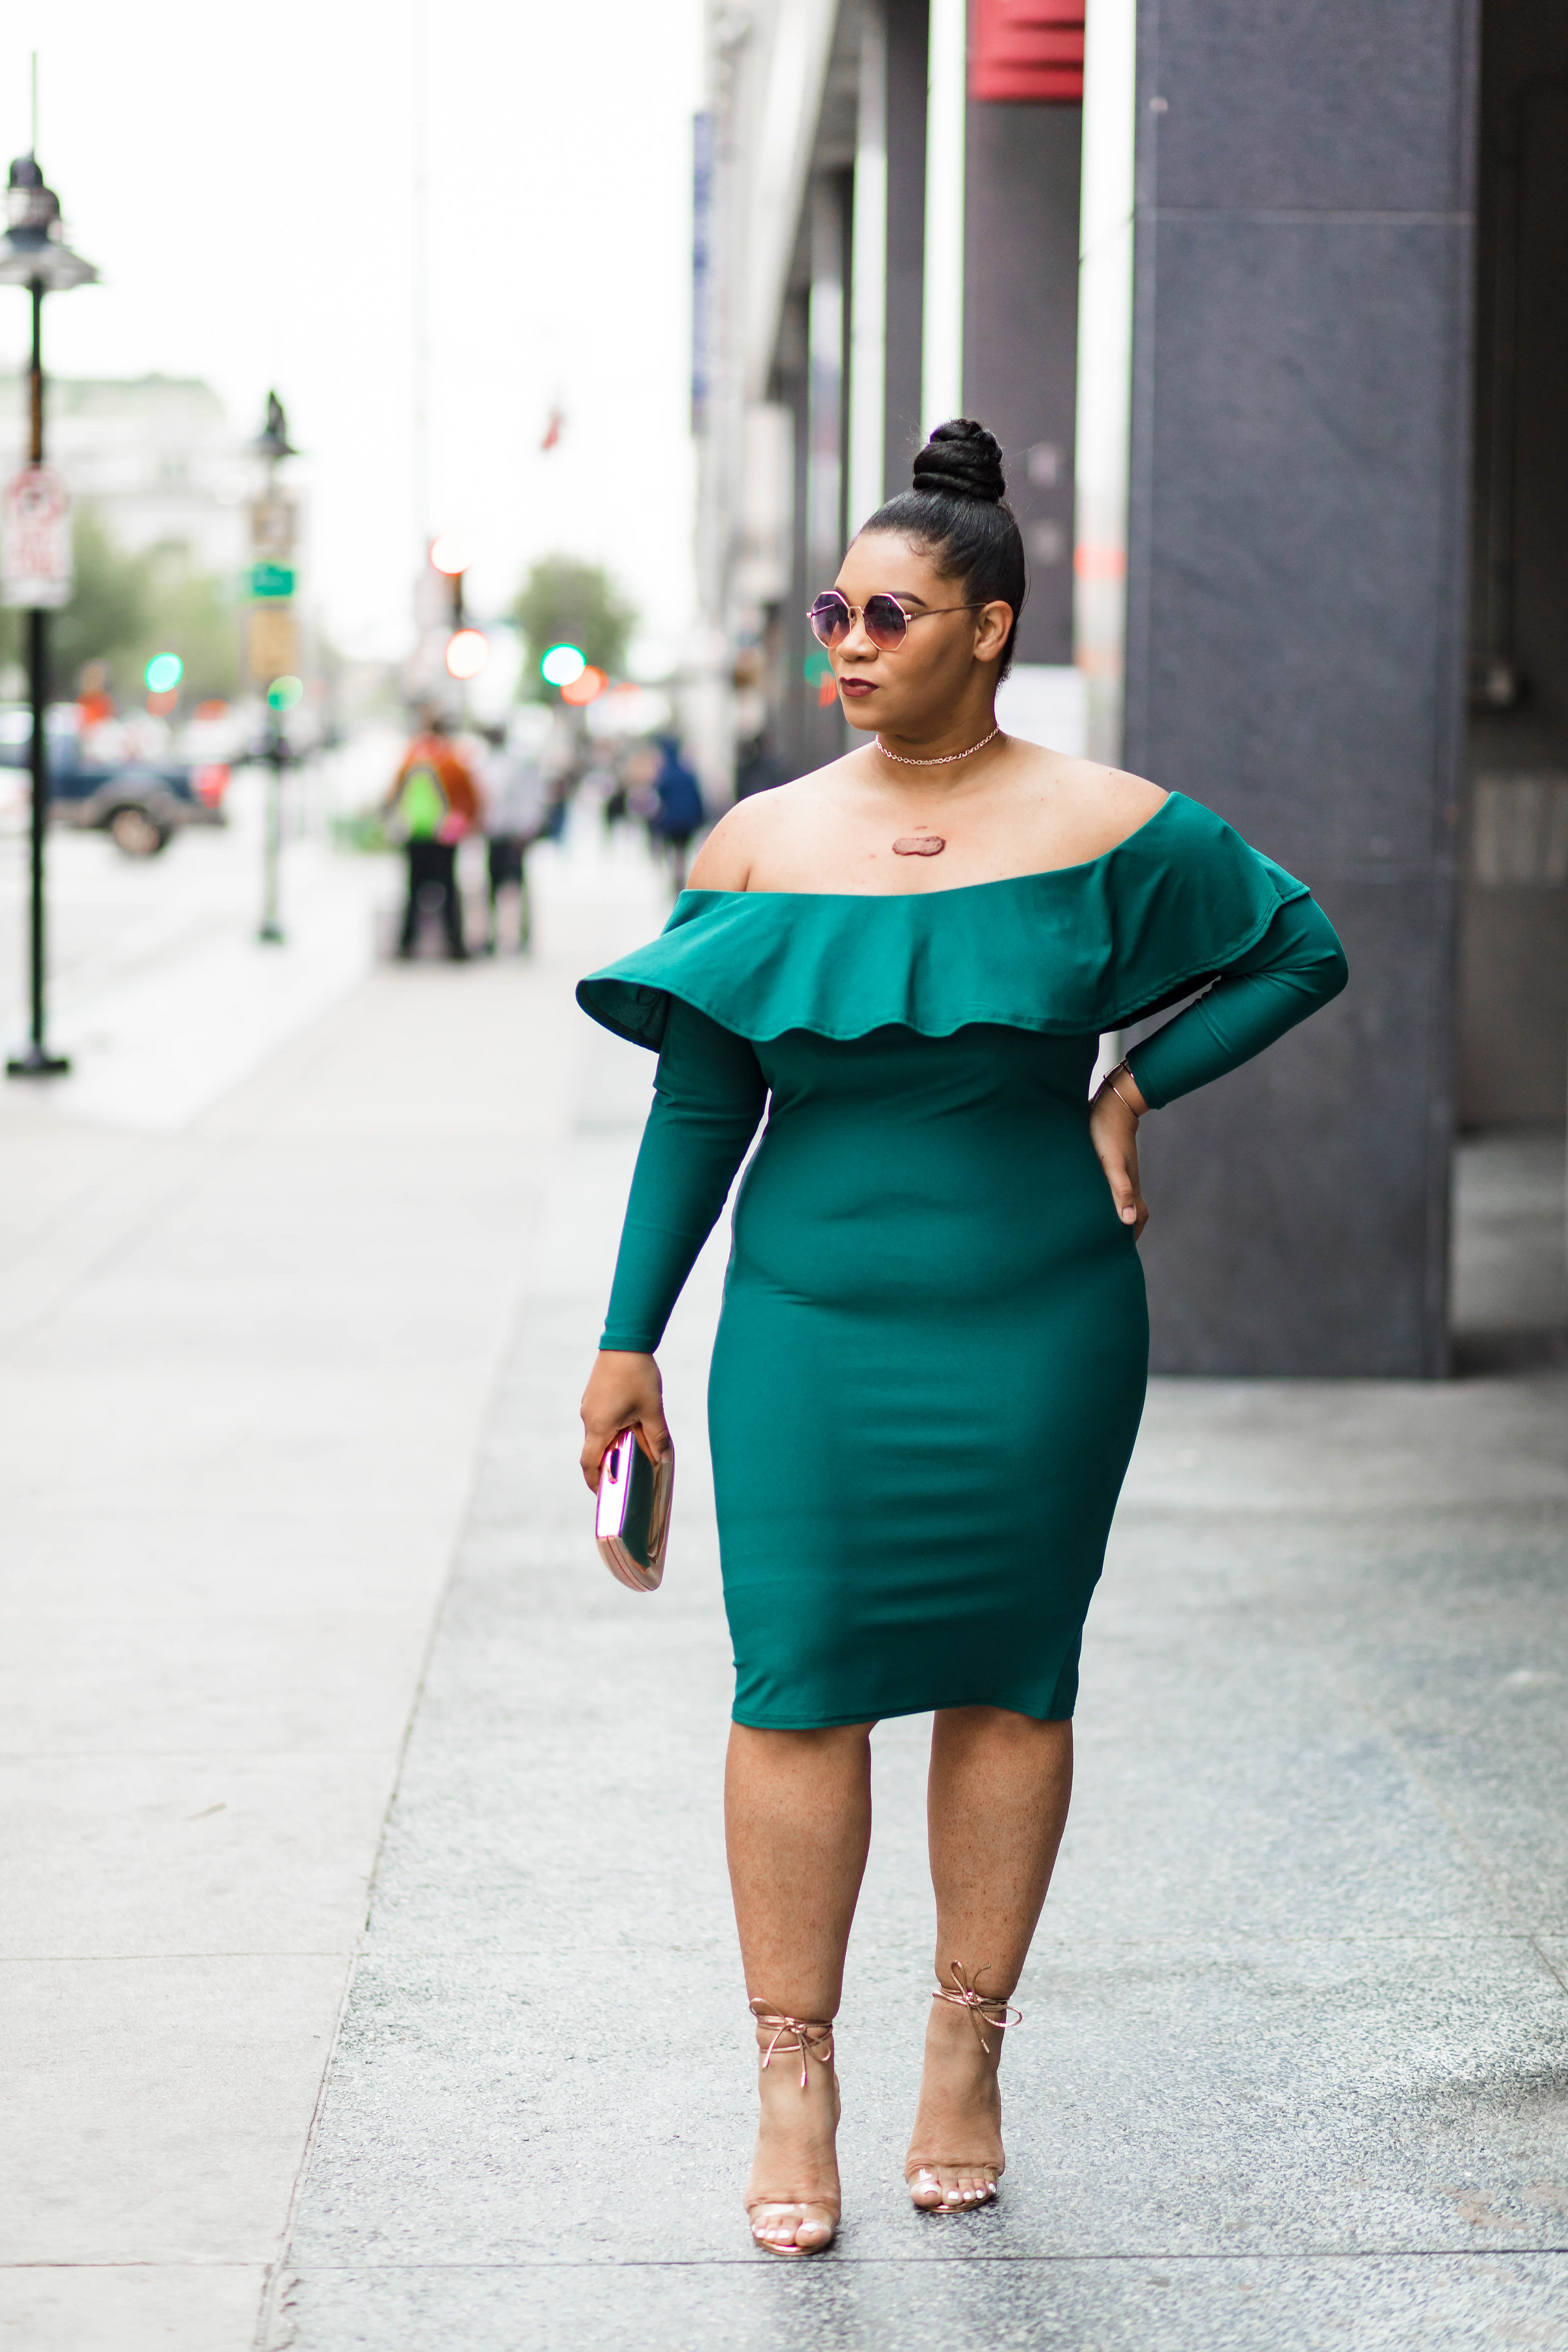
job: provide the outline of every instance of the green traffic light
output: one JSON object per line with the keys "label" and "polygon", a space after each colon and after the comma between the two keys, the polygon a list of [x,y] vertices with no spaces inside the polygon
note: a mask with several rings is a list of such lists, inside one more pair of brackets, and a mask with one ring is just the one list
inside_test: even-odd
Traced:
{"label": "green traffic light", "polygon": [[542,657],[540,665],[541,674],[546,682],[559,688],[573,684],[583,675],[587,666],[586,657],[581,649],[569,643],[560,643],[550,647]]}
{"label": "green traffic light", "polygon": [[147,663],[144,672],[144,682],[149,692],[157,695],[170,693],[177,688],[184,675],[183,659],[172,651],[155,654]]}
{"label": "green traffic light", "polygon": [[304,688],[301,680],[296,677],[286,675],[273,680],[268,690],[267,700],[269,708],[276,711],[287,711],[296,707],[303,698]]}

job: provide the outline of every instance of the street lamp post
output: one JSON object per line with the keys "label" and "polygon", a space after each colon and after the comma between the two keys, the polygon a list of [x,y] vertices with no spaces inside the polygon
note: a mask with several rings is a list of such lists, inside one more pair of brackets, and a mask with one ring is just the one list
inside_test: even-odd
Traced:
{"label": "street lamp post", "polygon": [[[45,383],[42,361],[42,308],[45,292],[65,290],[97,279],[98,270],[64,245],[58,199],[45,184],[35,157],[29,153],[12,163],[6,194],[7,229],[0,243],[0,283],[27,286],[31,297],[30,422],[28,467],[8,496],[8,525],[31,486],[47,497],[48,478],[45,473]],[[45,847],[49,798],[47,730],[47,611],[69,595],[69,568],[58,562],[55,580],[19,578],[15,599],[27,613],[27,656],[31,713],[31,808],[29,912],[30,1036],[25,1051],[6,1062],[8,1076],[45,1076],[64,1074],[69,1060],[49,1052],[47,1045]],[[14,570],[8,556],[5,565],[8,603]]]}
{"label": "street lamp post", "polygon": [[275,391],[268,393],[263,430],[251,446],[266,466],[264,492],[252,510],[253,557],[247,653],[252,682],[266,688],[266,719],[261,757],[268,771],[265,820],[263,909],[258,938],[262,944],[283,944],[285,937],[279,908],[283,773],[294,758],[282,718],[297,698],[298,682],[291,674],[299,658],[292,605],[294,588],[294,516],[291,505],[278,486],[278,467],[283,460],[298,454],[289,440],[285,410]]}

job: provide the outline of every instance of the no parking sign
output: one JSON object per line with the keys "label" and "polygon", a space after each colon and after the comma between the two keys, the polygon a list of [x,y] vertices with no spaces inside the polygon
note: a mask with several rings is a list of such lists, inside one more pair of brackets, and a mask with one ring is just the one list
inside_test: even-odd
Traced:
{"label": "no parking sign", "polygon": [[26,466],[10,479],[0,497],[0,604],[30,609],[58,609],[69,602],[74,585],[70,527],[70,495],[63,475],[46,464]]}

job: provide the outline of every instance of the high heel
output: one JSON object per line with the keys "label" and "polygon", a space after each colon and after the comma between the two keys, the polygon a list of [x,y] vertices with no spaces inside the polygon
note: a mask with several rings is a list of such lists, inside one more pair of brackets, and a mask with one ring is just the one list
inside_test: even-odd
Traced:
{"label": "high heel", "polygon": [[[839,2197],[753,2194],[761,2145],[744,2202],[754,2242],[763,2250],[784,2257],[823,2252],[834,2242],[840,2216]],[[803,2020],[772,2011],[766,2001],[759,1999],[748,2004],[758,2027],[773,2032],[761,2059],[761,2071],[767,2074],[776,2054],[800,2057],[800,2093],[810,2095],[812,2061],[826,2068],[833,2094],[833,2128],[836,2133],[841,2105],[835,2066],[832,2021]]]}
{"label": "high heel", "polygon": [[[949,2213],[973,2210],[995,2200],[999,2176],[1005,2168],[1005,2158],[968,2158],[959,2155],[924,2158],[910,2156],[906,2162],[906,2183],[917,2210]],[[951,1962],[952,1989],[938,1985],[931,1999],[966,2011],[985,2059],[991,2059],[994,2052],[983,2028],[987,2025],[999,2033],[1022,2021],[1022,2012],[1001,2000],[981,1994],[960,1962]],[[944,2171],[960,2175],[960,2182],[944,2186],[939,2175]]]}

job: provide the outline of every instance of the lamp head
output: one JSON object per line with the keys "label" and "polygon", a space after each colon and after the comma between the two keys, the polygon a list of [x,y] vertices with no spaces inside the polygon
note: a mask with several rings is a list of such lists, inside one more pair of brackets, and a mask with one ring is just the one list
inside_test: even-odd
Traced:
{"label": "lamp head", "polygon": [[270,390],[267,399],[266,416],[262,431],[251,446],[255,453],[272,463],[299,453],[289,441],[285,409],[276,392]]}
{"label": "lamp head", "polygon": [[12,162],[5,195],[7,230],[0,241],[0,284],[37,285],[52,292],[97,280],[98,269],[65,246],[58,198],[46,184],[35,157],[30,152]]}

